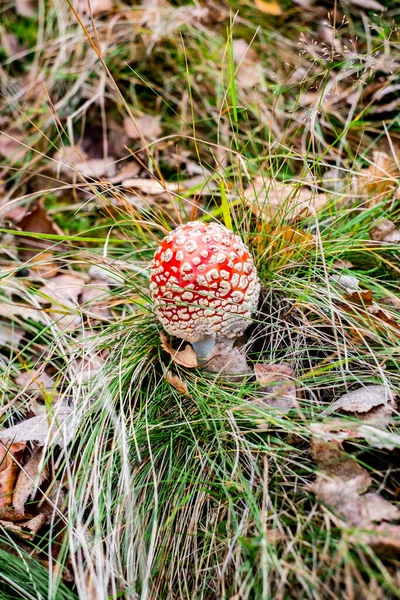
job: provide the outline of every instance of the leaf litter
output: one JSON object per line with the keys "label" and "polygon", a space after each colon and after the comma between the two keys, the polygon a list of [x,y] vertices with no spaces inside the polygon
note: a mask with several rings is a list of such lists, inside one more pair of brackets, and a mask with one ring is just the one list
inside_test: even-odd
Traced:
{"label": "leaf litter", "polygon": [[[400,508],[375,491],[369,491],[372,485],[372,478],[366,468],[360,465],[356,458],[344,450],[343,443],[357,439],[363,439],[369,444],[378,448],[391,450],[395,447],[400,448],[400,435],[387,432],[384,428],[390,421],[390,416],[396,409],[396,396],[389,387],[381,385],[372,385],[363,387],[343,395],[329,407],[326,413],[341,412],[353,416],[354,420],[346,420],[332,419],[310,425],[311,437],[311,454],[318,467],[315,481],[307,486],[308,490],[315,494],[318,500],[330,508],[332,519],[337,519],[336,514],[347,526],[370,530],[369,534],[361,533],[362,539],[383,553],[390,551],[396,543],[397,525],[390,524],[400,518]],[[383,531],[386,536],[380,536]],[[389,407],[386,412],[382,410]],[[378,424],[370,425],[369,422]]]}

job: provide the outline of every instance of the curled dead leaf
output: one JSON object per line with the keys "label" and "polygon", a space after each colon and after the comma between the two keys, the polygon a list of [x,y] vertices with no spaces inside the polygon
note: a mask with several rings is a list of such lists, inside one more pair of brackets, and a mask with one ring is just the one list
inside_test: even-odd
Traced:
{"label": "curled dead leaf", "polygon": [[172,374],[169,370],[167,371],[166,371],[164,376],[167,382],[173,387],[180,393],[187,396],[190,396],[186,382],[183,381],[178,375],[174,374]]}
{"label": "curled dead leaf", "polygon": [[174,362],[179,365],[188,368],[194,368],[198,367],[197,357],[192,347],[188,344],[186,344],[183,350],[177,350],[173,349],[169,343],[166,335],[162,332],[160,332],[160,336],[161,344],[162,349],[169,354]]}
{"label": "curled dead leaf", "polygon": [[21,462],[26,445],[26,440],[16,441],[10,444],[4,439],[0,444],[0,507],[3,508],[9,506],[12,502],[12,495],[14,490],[15,484],[20,468],[18,464]]}
{"label": "curled dead leaf", "polygon": [[40,447],[36,447],[27,463],[20,471],[16,483],[13,498],[13,505],[16,511],[24,515],[26,501],[35,495],[39,486],[48,478],[48,472],[47,468],[43,463],[43,449]]}

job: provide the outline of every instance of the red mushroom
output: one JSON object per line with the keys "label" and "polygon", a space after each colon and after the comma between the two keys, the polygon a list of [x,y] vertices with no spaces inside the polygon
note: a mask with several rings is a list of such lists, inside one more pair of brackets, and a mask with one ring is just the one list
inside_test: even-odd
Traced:
{"label": "red mushroom", "polygon": [[209,354],[217,339],[232,338],[242,334],[251,322],[251,315],[258,305],[260,285],[252,257],[241,239],[222,225],[212,223],[190,222],[179,227],[166,236],[156,251],[152,262],[150,286],[157,316],[168,333],[191,342],[197,354],[204,357]]}

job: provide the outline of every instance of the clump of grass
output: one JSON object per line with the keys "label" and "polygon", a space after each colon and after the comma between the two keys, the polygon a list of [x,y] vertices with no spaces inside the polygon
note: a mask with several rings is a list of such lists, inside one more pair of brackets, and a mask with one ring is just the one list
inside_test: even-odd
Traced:
{"label": "clump of grass", "polygon": [[[397,122],[387,118],[384,133],[376,131],[376,119],[370,105],[339,103],[330,113],[325,103],[327,91],[345,83],[360,89],[378,76],[378,54],[384,48],[390,59],[398,60],[388,27],[369,16],[378,33],[366,32],[365,19],[347,17],[334,32],[331,48],[310,41],[311,28],[287,24],[278,32],[268,24],[259,30],[247,12],[209,28],[188,5],[161,10],[166,19],[162,30],[140,11],[124,5],[112,41],[108,36],[108,19],[96,18],[96,32],[78,23],[68,7],[49,4],[40,45],[35,38],[26,52],[45,75],[47,92],[34,101],[15,90],[4,104],[6,116],[24,124],[32,150],[5,170],[6,191],[21,204],[44,194],[47,207],[67,234],[66,268],[80,272],[99,264],[114,280],[107,299],[112,319],[92,325],[85,312],[78,331],[63,331],[46,311],[41,322],[20,314],[14,321],[27,331],[17,351],[0,354],[4,424],[19,420],[29,409],[29,396],[13,402],[15,375],[23,368],[50,366],[57,375],[57,389],[74,403],[79,418],[73,443],[66,450],[49,449],[54,477],[66,483],[68,503],[61,530],[55,526],[21,550],[19,538],[3,535],[14,554],[3,552],[0,567],[1,593],[24,597],[175,598],[309,598],[366,597],[370,587],[378,597],[398,597],[397,559],[376,554],[351,527],[341,524],[307,490],[317,470],[309,452],[310,424],[324,420],[324,409],[341,394],[363,384],[380,383],[399,389],[398,310],[388,307],[388,322],[345,299],[346,292],[332,276],[355,275],[376,300],[398,296],[398,251],[395,244],[372,244],[368,234],[375,220],[398,217],[395,197],[365,198],[350,186],[374,148],[384,140],[397,140]],[[287,362],[294,368],[301,391],[299,409],[284,415],[250,404],[257,390],[253,377],[234,384],[229,378],[177,366],[162,350],[148,290],[148,268],[159,239],[179,221],[194,218],[218,219],[233,227],[252,248],[263,285],[262,303],[243,346],[251,362]],[[161,114],[166,139],[130,148],[148,177],[179,179],[169,148],[202,165],[204,175],[218,184],[204,200],[185,192],[169,194],[164,206],[130,206],[124,188],[93,178],[68,182],[46,170],[54,152],[87,137],[91,126],[102,143],[117,122],[132,109]],[[311,185],[332,199],[317,215],[292,216],[283,209],[271,222],[250,212],[244,190],[260,172],[265,178]],[[398,485],[398,454],[360,447],[357,458],[370,471],[375,485],[393,499]],[[259,58],[260,83],[257,91],[238,85],[232,44],[238,35],[252,41]],[[40,310],[38,281],[16,277],[20,265],[2,274],[2,297],[10,304],[21,302]],[[102,356],[101,370],[86,382],[82,361]],[[182,378],[189,394],[181,394],[165,377],[167,370]],[[88,38],[109,41],[100,61]],[[354,32],[361,40],[351,56],[345,45]],[[333,194],[324,176],[331,170],[337,187]],[[11,79],[15,61],[7,58],[4,70]],[[17,34],[19,22],[10,15],[9,29]],[[305,29],[300,57],[298,53],[299,28]],[[303,98],[306,92],[317,97],[310,107]],[[343,269],[337,261],[353,263]],[[62,584],[68,570],[72,580]],[[66,191],[56,190],[61,181]]]}

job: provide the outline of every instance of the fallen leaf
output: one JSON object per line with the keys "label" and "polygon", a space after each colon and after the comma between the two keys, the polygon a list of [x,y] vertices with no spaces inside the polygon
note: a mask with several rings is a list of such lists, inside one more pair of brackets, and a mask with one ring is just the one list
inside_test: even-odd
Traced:
{"label": "fallen leaf", "polygon": [[337,284],[342,288],[345,289],[348,294],[350,294],[355,291],[359,291],[360,290],[359,286],[360,280],[353,275],[345,274],[337,274],[330,276],[330,280],[334,281]]}
{"label": "fallen leaf", "polygon": [[75,422],[73,408],[66,405],[58,407],[56,406],[54,412],[48,414],[43,416],[36,416],[22,421],[17,425],[4,429],[0,430],[0,440],[12,439],[15,443],[19,442],[36,441],[41,445],[50,444],[64,446],[68,444],[73,438],[76,423]]}
{"label": "fallen leaf", "polygon": [[113,0],[74,0],[75,7],[79,14],[83,16],[87,17],[91,15],[96,16],[102,13],[109,12],[113,10]]}
{"label": "fallen leaf", "polygon": [[77,146],[66,146],[61,150],[57,151],[52,158],[52,170],[72,180],[80,175],[85,178],[114,178],[117,173],[117,163],[115,157],[111,156],[104,158],[92,157],[79,145]]}
{"label": "fallen leaf", "polygon": [[4,346],[13,349],[17,349],[25,333],[23,329],[13,326],[10,323],[0,322],[0,346]]}
{"label": "fallen leaf", "polygon": [[40,447],[36,447],[27,463],[20,471],[17,479],[13,496],[13,505],[16,511],[24,514],[25,508],[25,504],[30,497],[33,498],[41,484],[48,478],[49,474],[47,468],[43,463],[43,449]]}
{"label": "fallen leaf", "polygon": [[371,425],[362,425],[357,429],[358,437],[364,438],[369,445],[376,448],[392,450],[396,448],[400,448],[400,435],[386,431],[383,429],[378,428]]}
{"label": "fallen leaf", "polygon": [[86,314],[94,319],[103,320],[108,320],[110,316],[109,309],[104,304],[109,292],[109,285],[102,279],[93,279],[90,283],[85,285],[81,295],[80,302]]}
{"label": "fallen leaf", "polygon": [[234,39],[232,42],[232,52],[235,63],[239,63],[245,60],[252,62],[257,62],[258,58],[257,54],[253,48],[249,44],[246,40],[242,39]]}
{"label": "fallen leaf", "polygon": [[18,15],[23,17],[30,18],[36,15],[38,8],[38,0],[15,0],[15,9]]}
{"label": "fallen leaf", "polygon": [[386,523],[382,523],[374,527],[371,532],[359,534],[357,531],[355,535],[357,541],[361,539],[365,544],[368,544],[373,549],[375,553],[382,555],[393,555],[397,557],[400,551],[400,525],[394,525]]}
{"label": "fallen leaf", "polygon": [[22,514],[18,512],[12,507],[0,507],[0,520],[16,523],[33,518],[35,516],[32,514]]}
{"label": "fallen leaf", "polygon": [[166,335],[162,332],[160,332],[161,348],[169,354],[174,362],[179,365],[185,367],[189,368],[193,368],[198,367],[197,358],[195,353],[192,347],[188,344],[186,344],[183,350],[177,350],[173,349],[169,343]]}
{"label": "fallen leaf", "polygon": [[41,527],[45,524],[46,520],[45,515],[39,514],[29,520],[22,523],[23,524],[18,525],[12,522],[0,520],[0,525],[5,529],[14,534],[15,534],[24,539],[32,540],[35,536]]}
{"label": "fallen leaf", "polygon": [[45,285],[41,287],[39,291],[42,295],[42,301],[47,302],[52,301],[49,312],[50,315],[59,329],[65,331],[73,331],[80,327],[82,323],[78,299],[82,293],[84,288],[84,279],[76,275],[64,274],[47,281]]}
{"label": "fallen leaf", "polygon": [[132,188],[137,189],[151,195],[163,194],[167,191],[174,192],[178,192],[179,188],[179,184],[175,182],[170,183],[166,182],[162,183],[155,179],[136,178],[122,181],[122,186],[125,188]]}
{"label": "fallen leaf", "polygon": [[328,408],[327,412],[341,411],[360,414],[369,412],[372,409],[382,405],[388,405],[392,407],[392,411],[395,410],[395,395],[390,388],[383,385],[369,385],[345,394],[337,400]]}
{"label": "fallen leaf", "polygon": [[[48,215],[43,203],[43,201],[39,201],[19,222],[19,227],[22,231],[37,234],[37,237],[20,237],[20,246],[19,253],[21,260],[28,262],[32,261],[31,269],[40,276],[45,278],[54,276],[57,271],[53,249],[57,242],[45,239],[40,239],[40,234],[62,236],[63,232],[61,230]],[[51,245],[52,251],[47,250]]]}
{"label": "fallen leaf", "polygon": [[305,216],[309,216],[317,212],[328,203],[328,199],[326,195],[322,193],[316,193],[310,188],[293,183],[283,183],[266,177],[258,176],[253,181],[251,185],[247,187],[244,193],[244,199],[246,204],[257,218],[261,218],[269,222],[276,216],[289,220],[292,220],[300,215]]}
{"label": "fallen leaf", "polygon": [[54,390],[55,383],[52,377],[49,376],[45,371],[36,369],[25,372],[20,372],[15,379],[16,382],[23,392],[35,393],[36,392],[40,394],[44,399]]}
{"label": "fallen leaf", "polygon": [[173,387],[180,393],[187,396],[190,396],[186,382],[185,382],[177,375],[172,374],[170,371],[166,371],[165,375],[164,376],[167,382]]}
{"label": "fallen leaf", "polygon": [[45,283],[39,290],[40,294],[44,297],[41,300],[49,304],[53,304],[57,303],[62,304],[66,302],[71,304],[78,307],[78,299],[83,292],[85,284],[84,279],[77,274],[60,274]]}
{"label": "fallen leaf", "polygon": [[276,16],[278,16],[282,14],[282,10],[280,6],[277,2],[273,1],[272,2],[268,2],[264,0],[254,0],[256,8],[265,14]]}
{"label": "fallen leaf", "polygon": [[12,502],[12,494],[14,490],[15,484],[18,474],[20,468],[16,461],[20,463],[26,446],[26,440],[16,441],[10,444],[3,437],[3,441],[0,445],[0,507],[3,508],[9,506]]}
{"label": "fallen leaf", "polygon": [[388,242],[400,242],[400,229],[396,227],[394,223],[388,220],[382,221],[371,230],[370,234],[370,238],[375,241]]}
{"label": "fallen leaf", "polygon": [[27,320],[30,319],[36,322],[43,324],[48,324],[48,320],[40,309],[34,309],[28,305],[18,304],[6,304],[3,298],[1,304],[1,309],[2,313],[1,316],[12,320],[13,319],[18,318]]}
{"label": "fallen leaf", "polygon": [[246,357],[238,348],[234,348],[221,342],[215,345],[211,353],[207,358],[207,361],[201,366],[207,370],[207,371],[222,374],[231,375],[230,380],[236,381],[240,381],[243,375],[251,372],[251,369],[247,363]]}
{"label": "fallen leaf", "polygon": [[[310,430],[312,434],[313,444],[316,444],[316,440],[320,440],[323,442],[342,442],[346,440],[359,439],[364,439],[370,446],[382,449],[392,450],[395,448],[400,448],[400,435],[386,430],[383,427],[390,422],[390,419],[384,418],[379,414],[378,425],[371,424],[372,419],[368,419],[367,425],[364,420],[359,422],[339,420],[326,420],[322,423],[314,423],[310,425]],[[377,409],[372,409],[372,413]]]}
{"label": "fallen leaf", "polygon": [[124,121],[124,129],[126,134],[130,139],[137,140],[141,140],[142,136],[146,140],[154,141],[162,135],[161,119],[159,115],[146,115],[139,117],[135,117],[135,122],[128,116]]}
{"label": "fallen leaf", "polygon": [[319,475],[325,474],[320,479],[324,481],[328,481],[325,476],[333,478],[338,478],[343,481],[351,481],[357,478],[357,482],[362,485],[362,489],[357,489],[358,492],[366,491],[371,484],[371,478],[367,471],[351,456],[344,453],[341,442],[337,441],[333,441],[327,442],[314,436],[311,440],[311,453],[321,472]]}
{"label": "fallen leaf", "polygon": [[256,399],[257,401],[273,408],[277,408],[282,412],[288,412],[289,410],[298,406],[297,401],[295,374],[292,368],[286,364],[263,364],[255,363],[254,370],[257,382],[261,387],[260,392],[262,395]]}
{"label": "fallen leaf", "polygon": [[396,176],[397,170],[397,165],[393,158],[384,152],[376,150],[372,155],[372,162],[369,167],[360,171],[359,177],[355,179],[355,186],[357,193],[365,197],[367,205],[370,207],[380,203],[385,196],[396,188],[397,184],[397,180]]}

